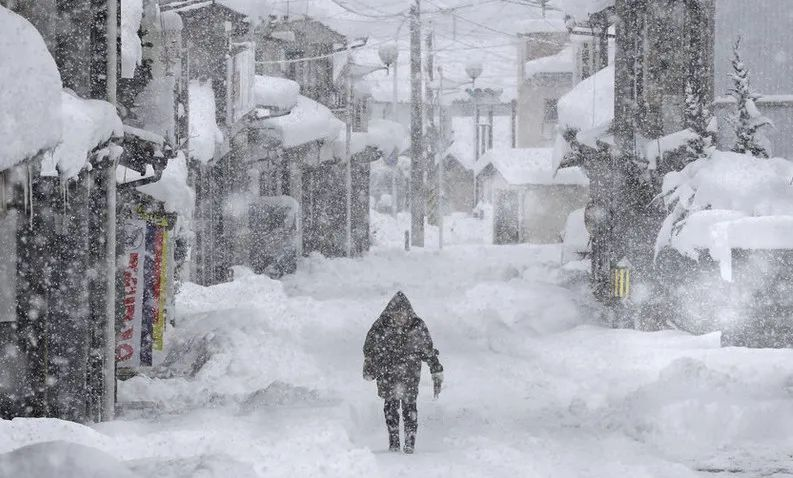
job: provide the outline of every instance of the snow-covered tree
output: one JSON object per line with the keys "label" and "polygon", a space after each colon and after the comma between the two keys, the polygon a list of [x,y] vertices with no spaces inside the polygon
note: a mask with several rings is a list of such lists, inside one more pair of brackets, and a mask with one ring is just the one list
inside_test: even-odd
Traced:
{"label": "snow-covered tree", "polygon": [[730,119],[736,133],[736,143],[733,148],[734,152],[751,154],[758,157],[769,158],[769,153],[763,145],[765,139],[760,131],[764,127],[772,124],[771,120],[761,114],[756,105],[756,100],[760,99],[760,95],[753,93],[750,87],[749,72],[742,60],[740,53],[740,37],[734,45],[734,56],[732,61],[733,71],[732,77],[733,86],[728,93],[735,98],[737,103],[735,113]]}
{"label": "snow-covered tree", "polygon": [[685,126],[698,136],[689,140],[687,144],[687,151],[691,154],[691,161],[706,156],[707,148],[711,146],[714,142],[714,135],[709,130],[708,126],[712,120],[712,116],[708,108],[705,96],[700,88],[696,87],[693,82],[689,80],[686,86],[686,105],[684,113]]}

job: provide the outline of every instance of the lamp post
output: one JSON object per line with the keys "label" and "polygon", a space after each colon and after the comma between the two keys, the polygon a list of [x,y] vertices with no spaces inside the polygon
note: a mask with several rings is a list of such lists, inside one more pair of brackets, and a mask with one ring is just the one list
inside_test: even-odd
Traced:
{"label": "lamp post", "polygon": [[[382,44],[378,50],[378,54],[382,63],[389,69],[393,66],[392,77],[393,81],[392,104],[392,120],[398,123],[398,113],[397,109],[398,105],[398,63],[399,49],[396,43]],[[397,192],[398,152],[396,152],[396,160],[392,167],[392,215],[396,218],[398,213]]]}
{"label": "lamp post", "polygon": [[473,208],[476,208],[478,195],[477,191],[476,164],[479,158],[479,111],[475,86],[476,81],[481,75],[483,71],[482,63],[478,61],[471,61],[466,65],[465,70],[472,82],[471,94],[472,98],[474,126],[474,147],[473,166],[472,170],[473,174]]}

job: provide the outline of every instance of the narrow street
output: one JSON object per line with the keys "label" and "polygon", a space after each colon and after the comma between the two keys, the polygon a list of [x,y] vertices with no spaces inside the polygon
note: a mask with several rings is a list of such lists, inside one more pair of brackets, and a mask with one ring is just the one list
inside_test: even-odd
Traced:
{"label": "narrow street", "polygon": [[[88,427],[61,421],[56,428],[45,419],[22,419],[0,422],[0,452],[43,441],[65,440],[98,449],[122,461],[141,476],[392,477],[630,476],[663,477],[710,476],[788,476],[793,473],[790,437],[782,423],[793,424],[793,406],[790,399],[793,351],[720,349],[718,335],[695,337],[672,331],[653,333],[606,329],[597,322],[598,310],[586,294],[585,274],[560,268],[557,246],[468,246],[422,251],[381,250],[359,260],[306,258],[297,274],[281,282],[239,272],[237,281],[208,288],[187,284],[179,296],[181,315],[160,374],[163,378],[137,377],[121,384],[119,399],[124,410],[119,420]],[[395,290],[404,290],[429,326],[445,367],[446,388],[434,402],[426,369],[419,400],[419,436],[415,456],[388,453],[380,401],[373,384],[361,380],[361,345],[369,326]]]}

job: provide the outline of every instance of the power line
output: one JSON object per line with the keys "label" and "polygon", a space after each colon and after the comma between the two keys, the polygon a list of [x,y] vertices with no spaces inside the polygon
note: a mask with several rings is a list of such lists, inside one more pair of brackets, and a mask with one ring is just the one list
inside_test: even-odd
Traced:
{"label": "power line", "polygon": [[361,16],[376,19],[382,19],[404,17],[406,13],[403,11],[398,13],[390,14],[379,14],[375,15],[361,12],[355,10],[349,7],[343,3],[339,0],[329,0],[333,3],[348,12]]}

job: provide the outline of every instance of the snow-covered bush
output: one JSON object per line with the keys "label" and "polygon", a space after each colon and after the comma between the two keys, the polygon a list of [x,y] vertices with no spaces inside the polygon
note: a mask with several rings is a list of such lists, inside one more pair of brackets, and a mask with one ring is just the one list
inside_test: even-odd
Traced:
{"label": "snow-covered bush", "polygon": [[793,220],[793,162],[780,158],[765,159],[746,154],[717,151],[710,157],[697,160],[680,171],[667,174],[664,179],[662,196],[670,212],[663,224],[656,241],[656,254],[668,246],[693,259],[699,259],[701,252],[708,252],[711,258],[721,262],[723,279],[730,279],[730,252],[733,248],[752,249],[770,249],[793,248],[793,235],[781,234],[789,228]]}

